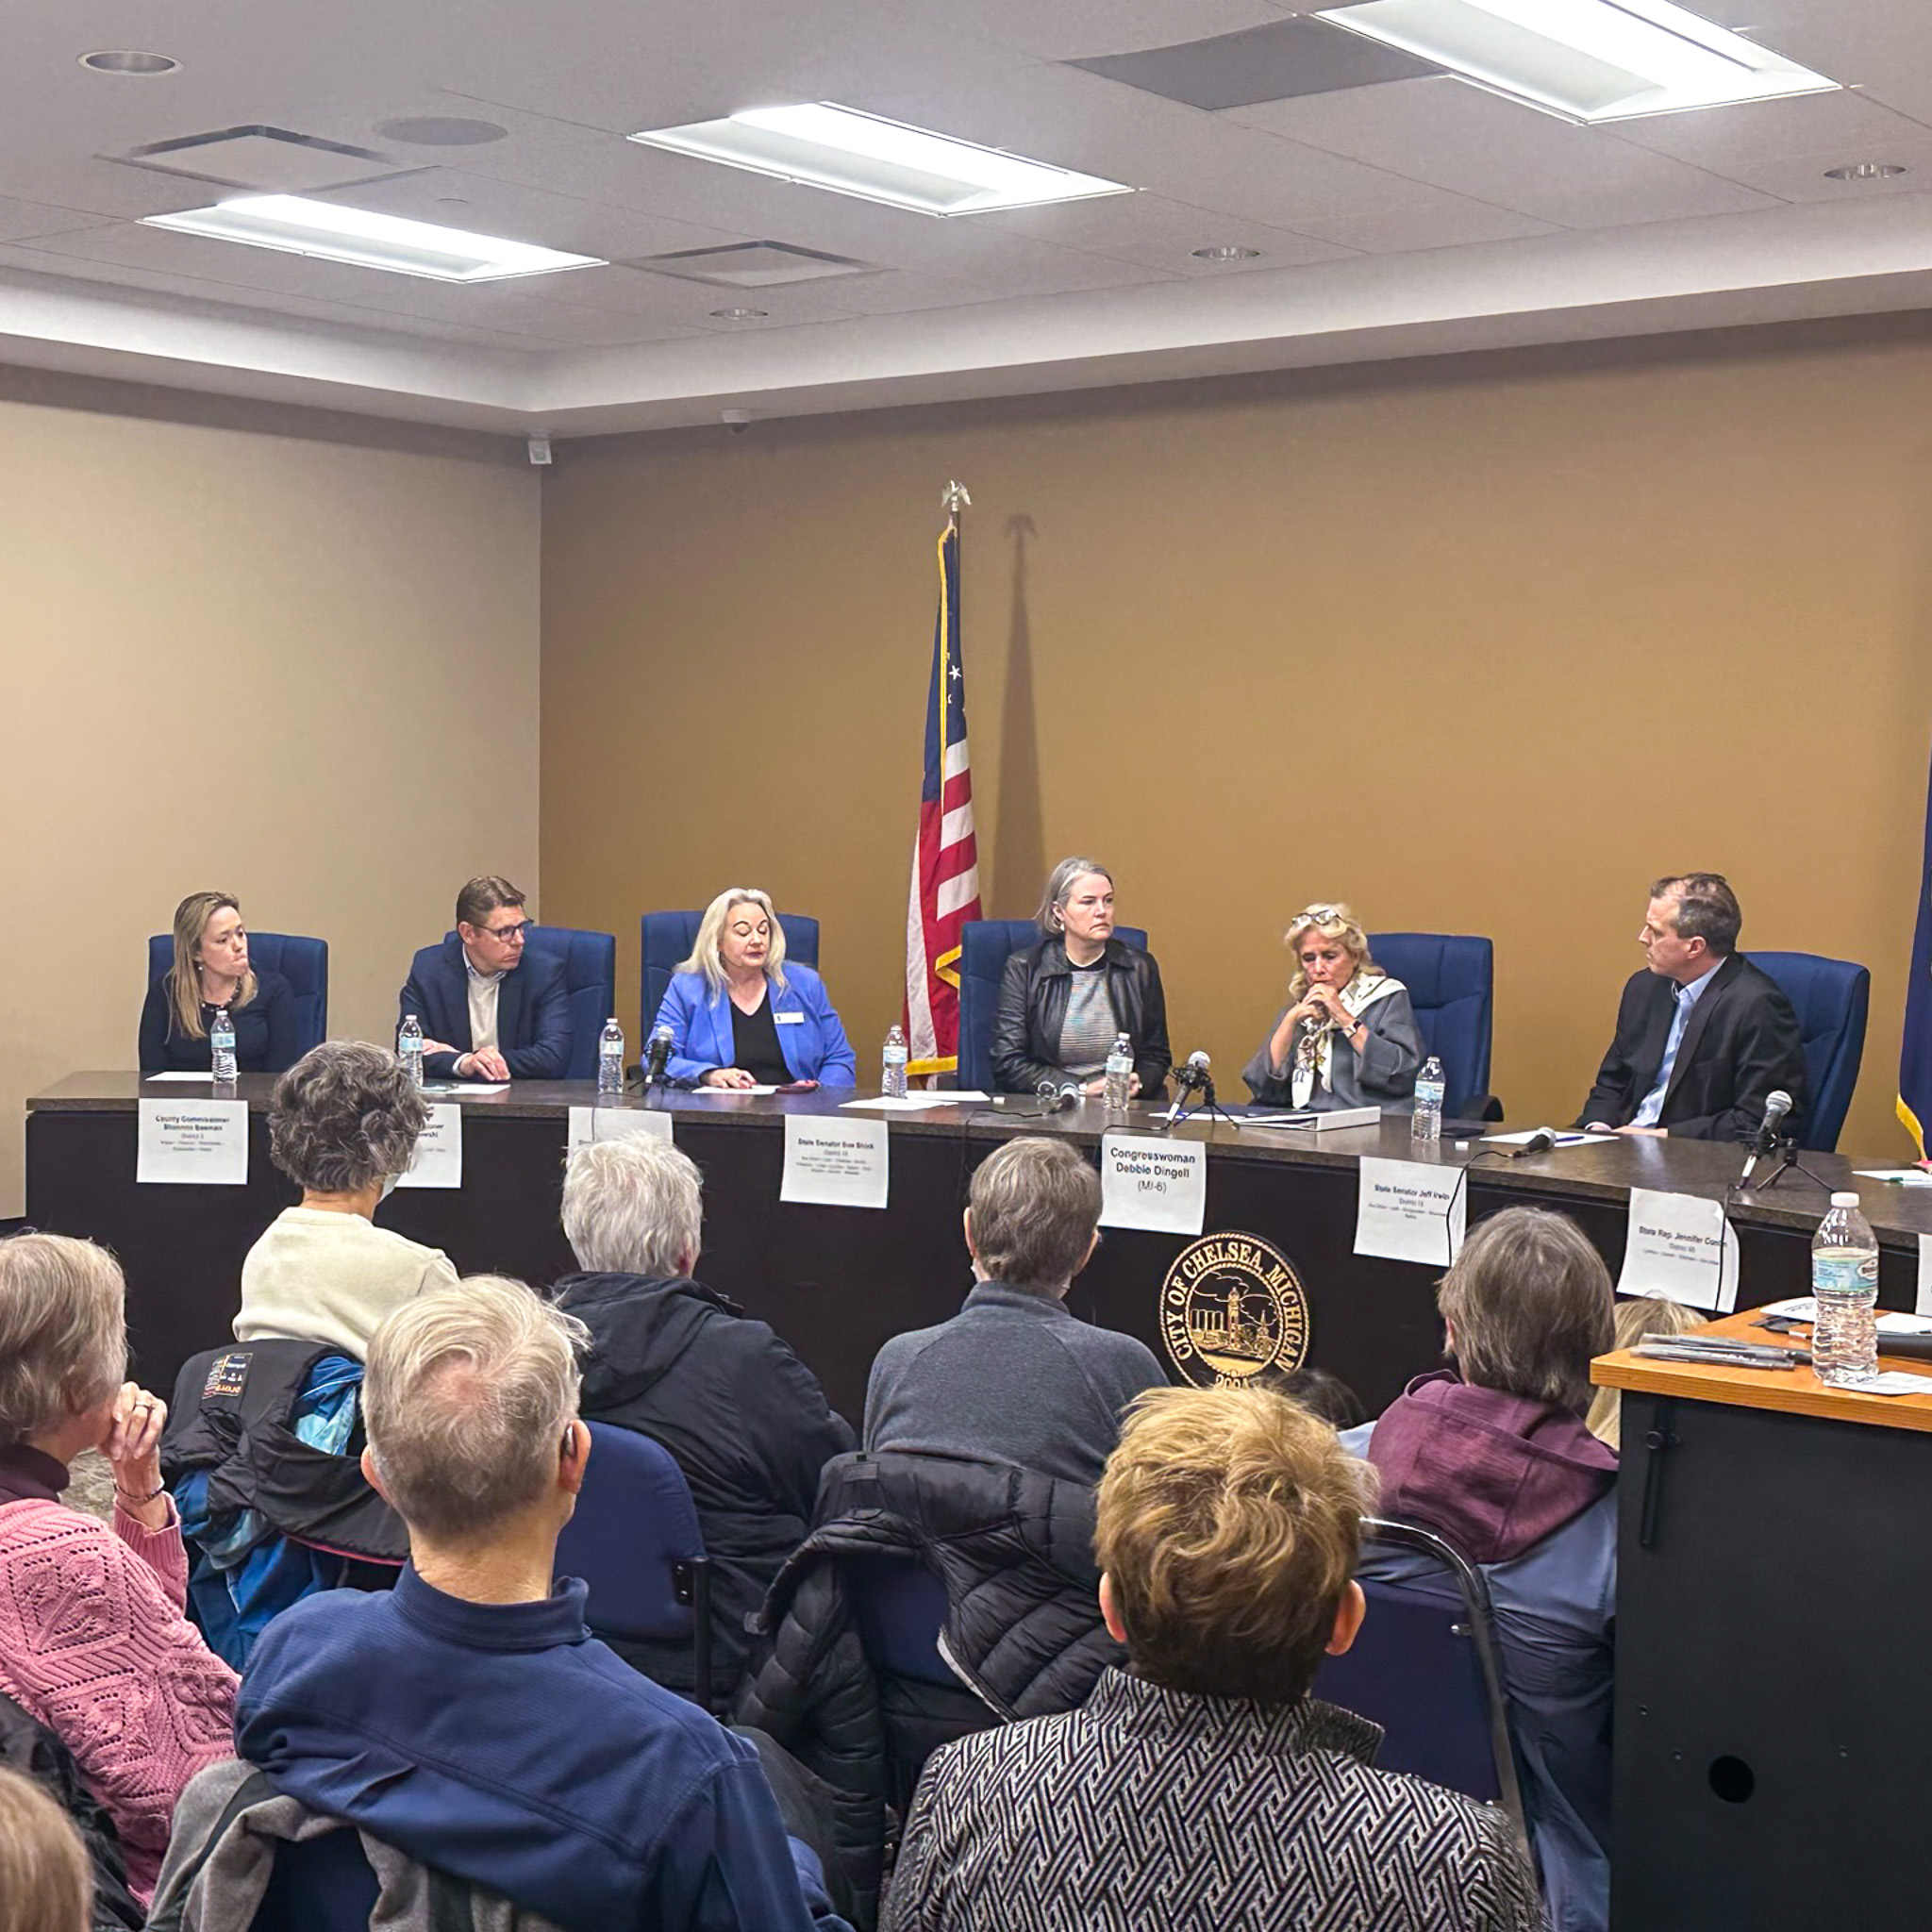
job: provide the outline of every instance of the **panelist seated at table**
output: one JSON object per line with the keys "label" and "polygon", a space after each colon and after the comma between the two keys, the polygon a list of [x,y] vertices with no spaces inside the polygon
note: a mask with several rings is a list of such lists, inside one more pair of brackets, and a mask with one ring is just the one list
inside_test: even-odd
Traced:
{"label": "panelist seated at table", "polygon": [[1345,905],[1323,903],[1307,907],[1291,921],[1284,939],[1295,965],[1288,986],[1289,1003],[1242,1074],[1257,1102],[1311,1112],[1376,1106],[1407,1112],[1412,1106],[1416,1075],[1426,1052],[1405,985],[1374,964],[1364,929]]}
{"label": "panelist seated at table", "polygon": [[237,898],[221,891],[199,891],[183,898],[174,914],[174,963],[149,987],[139,1028],[139,1065],[142,1074],[211,1070],[210,1030],[217,1012],[226,1008],[235,1029],[238,1071],[280,1073],[297,1058],[298,1031],[292,989],[282,974],[250,968],[247,935]]}
{"label": "panelist seated at table", "polygon": [[1114,880],[1108,869],[1089,858],[1062,859],[1050,875],[1037,916],[1042,942],[1008,958],[1001,983],[991,1042],[994,1084],[999,1091],[1032,1094],[1046,1086],[1077,1085],[1084,1095],[1098,1096],[1105,1092],[1105,1063],[1118,1034],[1127,1034],[1134,1058],[1132,1093],[1150,1100],[1160,1097],[1172,1063],[1160,973],[1152,954],[1115,938]]}
{"label": "panelist seated at table", "polygon": [[1789,1000],[1773,979],[1735,951],[1742,921],[1738,899],[1724,877],[1711,872],[1663,876],[1653,884],[1640,940],[1647,963],[1624,988],[1612,1041],[1576,1124],[1585,1130],[1749,1142],[1760,1128],[1768,1095],[1781,1089],[1793,1098],[1786,1131],[1793,1131],[1804,1110],[1805,1074],[1800,1025]]}
{"label": "panelist seated at table", "polygon": [[455,934],[416,953],[401,997],[399,1021],[414,1014],[425,1033],[425,1073],[431,1077],[498,1081],[563,1078],[570,1058],[571,1030],[562,958],[525,958],[525,941],[534,923],[525,916],[525,896],[505,878],[488,874],[469,880],[457,896]]}
{"label": "panelist seated at table", "polygon": [[666,1068],[672,1079],[714,1088],[780,1087],[801,1082],[854,1088],[857,1061],[819,974],[805,966],[786,963],[784,933],[768,892],[732,886],[714,898],[704,914],[691,954],[675,968],[653,1024],[671,1028],[672,1046]]}

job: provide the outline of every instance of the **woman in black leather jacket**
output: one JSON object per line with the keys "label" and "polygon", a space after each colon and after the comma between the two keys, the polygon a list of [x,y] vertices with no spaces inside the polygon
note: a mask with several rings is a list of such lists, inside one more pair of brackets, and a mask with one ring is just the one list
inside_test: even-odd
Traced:
{"label": "woman in black leather jacket", "polygon": [[1104,1063],[1116,1033],[1126,1032],[1135,1057],[1134,1093],[1141,1099],[1160,1099],[1171,1060],[1159,969],[1150,953],[1114,938],[1114,885],[1108,870],[1090,858],[1075,857],[1061,861],[1051,874],[1038,916],[1042,942],[1008,959],[1001,987],[992,1046],[994,1084],[1003,1092],[1035,1093],[1043,1082],[1054,1089],[1072,1084],[1091,1097],[1104,1093]]}

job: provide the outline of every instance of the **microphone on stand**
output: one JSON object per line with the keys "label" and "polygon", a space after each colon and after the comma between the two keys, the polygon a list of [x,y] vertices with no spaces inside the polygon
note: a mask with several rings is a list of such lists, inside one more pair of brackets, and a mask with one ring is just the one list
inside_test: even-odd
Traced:
{"label": "microphone on stand", "polygon": [[1178,1117],[1183,1105],[1191,1094],[1211,1090],[1210,1058],[1205,1050],[1196,1050],[1175,1072],[1176,1092],[1166,1117],[1167,1124],[1172,1125]]}
{"label": "microphone on stand", "polygon": [[1775,1090],[1767,1096],[1762,1122],[1749,1148],[1739,1186],[1747,1184],[1757,1161],[1774,1146],[1778,1138],[1777,1127],[1793,1105],[1791,1095],[1783,1090]]}
{"label": "microphone on stand", "polygon": [[1035,1094],[1039,1105],[1038,1111],[1041,1116],[1051,1116],[1075,1109],[1081,1103],[1084,1097],[1079,1084],[1072,1081],[1057,1083],[1049,1079],[1042,1079],[1036,1084]]}
{"label": "microphone on stand", "polygon": [[644,1089],[647,1093],[655,1087],[666,1084],[666,1069],[674,1041],[672,1026],[667,1024],[657,1026],[648,1043],[644,1066]]}

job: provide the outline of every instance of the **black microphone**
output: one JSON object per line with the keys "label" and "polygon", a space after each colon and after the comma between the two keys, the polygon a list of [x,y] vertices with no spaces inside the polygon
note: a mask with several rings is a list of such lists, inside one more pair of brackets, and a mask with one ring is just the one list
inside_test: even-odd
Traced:
{"label": "black microphone", "polygon": [[1557,1138],[1552,1130],[1546,1128],[1538,1130],[1524,1142],[1511,1151],[1509,1158],[1514,1160],[1551,1151],[1557,1146]]}
{"label": "black microphone", "polygon": [[648,1044],[644,1068],[644,1083],[646,1091],[655,1087],[665,1083],[667,1065],[673,1044],[673,1031],[669,1024],[660,1024],[654,1031]]}
{"label": "black microphone", "polygon": [[1181,1098],[1191,1092],[1199,1091],[1208,1080],[1211,1064],[1210,1057],[1205,1050],[1195,1050],[1176,1072],[1177,1098]]}
{"label": "black microphone", "polygon": [[1742,1186],[1748,1182],[1757,1159],[1770,1151],[1777,1140],[1777,1128],[1793,1105],[1790,1094],[1783,1090],[1775,1090],[1767,1096],[1762,1122],[1749,1148],[1739,1185]]}

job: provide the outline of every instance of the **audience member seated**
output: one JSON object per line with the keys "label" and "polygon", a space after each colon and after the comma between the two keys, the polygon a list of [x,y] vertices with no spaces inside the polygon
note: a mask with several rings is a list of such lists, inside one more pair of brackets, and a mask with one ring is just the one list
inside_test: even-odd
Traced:
{"label": "audience member seated", "polygon": [[1317,904],[1294,915],[1284,937],[1295,967],[1288,985],[1288,1003],[1242,1074],[1257,1102],[1315,1111],[1374,1106],[1407,1111],[1412,1104],[1416,1076],[1426,1052],[1405,985],[1381,970],[1370,957],[1367,934],[1348,908],[1340,904]]}
{"label": "audience member seated", "polygon": [[270,1100],[270,1145],[274,1163],[302,1190],[301,1205],[284,1210],[251,1248],[242,1264],[241,1307],[232,1327],[239,1342],[279,1336],[329,1341],[360,1359],[375,1330],[389,1313],[429,1289],[455,1283],[457,1272],[443,1254],[373,1224],[376,1208],[409,1165],[428,1115],[427,1106],[399,1060],[385,1048],[359,1042],[328,1041],[309,1051],[276,1082]]}
{"label": "audience member seated", "polygon": [[424,1072],[435,1079],[465,1078],[496,1082],[517,1079],[561,1079],[569,1064],[572,1041],[562,956],[525,959],[525,941],[534,923],[525,917],[525,897],[504,877],[485,875],[469,880],[457,896],[455,934],[417,952],[400,998],[399,1020],[414,1015],[425,1033]]}
{"label": "audience member seated", "polygon": [[176,908],[174,921],[174,963],[148,990],[139,1027],[139,1062],[142,1073],[211,1072],[210,1028],[218,1011],[226,1008],[234,1026],[238,1071],[282,1073],[296,1057],[297,1034],[293,991],[283,974],[251,970],[247,937],[238,901],[228,893],[205,891],[188,895]]}
{"label": "audience member seated", "polygon": [[[152,1895],[177,1796],[201,1767],[230,1756],[235,1678],[185,1620],[186,1560],[178,1523],[159,1474],[158,1449],[167,1406],[124,1378],[127,1360],[123,1274],[104,1249],[58,1236],[25,1232],[0,1242],[0,1691],[69,1747],[92,1793],[106,1807],[121,1838],[130,1887],[144,1906]],[[101,1448],[114,1472],[115,1511],[111,1528],[61,1504],[70,1461],[86,1449]]]}
{"label": "audience member seated", "polygon": [[672,1031],[667,1071],[674,1080],[726,1089],[810,1083],[849,1089],[856,1084],[856,1058],[819,974],[808,966],[786,963],[786,935],[766,891],[732,887],[716,896],[704,913],[691,952],[674,971],[653,1024]]}
{"label": "audience member seated", "polygon": [[[638,1430],[671,1452],[691,1491],[712,1571],[714,1690],[728,1696],[744,1663],[746,1616],[758,1609],[781,1564],[806,1535],[824,1464],[854,1446],[851,1428],[828,1408],[819,1384],[773,1329],[693,1278],[701,1242],[702,1179],[692,1159],[668,1142],[631,1136],[577,1147],[570,1157],[563,1186],[562,1224],[582,1270],[558,1283],[553,1299],[590,1331],[579,1411],[587,1419]],[[688,1689],[687,1655],[623,1652],[661,1682]]]}
{"label": "audience member seated", "polygon": [[[1619,1303],[1615,1315],[1611,1346],[1615,1350],[1627,1349],[1647,1339],[1667,1339],[1681,1336],[1707,1324],[1706,1315],[1667,1298],[1643,1296]],[[1596,1388],[1586,1418],[1589,1430],[1614,1451],[1621,1451],[1621,1392],[1613,1388]]]}
{"label": "audience member seated", "polygon": [[91,1932],[92,1882],[88,1859],[74,1826],[52,1797],[35,1780],[0,1766],[0,1932]]}
{"label": "audience member seated", "polygon": [[871,1372],[863,1432],[867,1452],[896,1451],[1008,1462],[1074,1483],[1094,1484],[1117,1439],[1121,1415],[1136,1395],[1167,1380],[1158,1361],[1141,1341],[1076,1319],[1064,1306],[1068,1289],[1097,1245],[1101,1192],[1098,1174],[1074,1145],[1041,1137],[1020,1137],[1004,1143],[974,1173],[963,1227],[976,1279],[958,1315],[937,1326],[900,1334],[881,1347]]}
{"label": "audience member seated", "polygon": [[754,1747],[627,1665],[586,1631],[582,1582],[553,1583],[556,1541],[583,1479],[591,1436],[577,1417],[579,1324],[513,1281],[475,1276],[401,1307],[372,1339],[365,1387],[366,1472],[408,1524],[411,1559],[390,1594],[334,1591],[302,1601],[271,1624],[254,1650],[237,1705],[235,1744],[283,1797],[356,1825],[415,1860],[496,1893],[572,1932],[650,1926],[654,1932],[777,1932],[834,1924],[812,1855],[788,1840]]}
{"label": "audience member seated", "polygon": [[[77,1837],[87,1861],[92,1898],[91,1932],[141,1932],[149,1916],[127,1888],[125,1861],[117,1830],[105,1807],[87,1790],[72,1753],[53,1731],[34,1720],[9,1697],[0,1698],[0,1778],[16,1774],[32,1781],[59,1809]],[[8,1919],[7,1911],[15,1886],[25,1883],[21,1873],[8,1871],[4,1859],[12,1833],[21,1827],[0,1798],[0,1932],[40,1932],[34,1918]]]}
{"label": "audience member seated", "polygon": [[1163,987],[1154,956],[1115,937],[1114,887],[1111,873],[1089,858],[1063,859],[1049,876],[1036,920],[1043,938],[1039,945],[1010,955],[1005,966],[994,1016],[992,1064],[995,1086],[999,1091],[1024,1093],[1073,1085],[1089,1097],[1104,1094],[1106,1060],[1119,1032],[1127,1034],[1134,1060],[1131,1092],[1149,1101],[1161,1097],[1171,1065]]}
{"label": "audience member seated", "polygon": [[1355,1428],[1369,1419],[1365,1407],[1353,1388],[1329,1371],[1309,1365],[1291,1374],[1271,1366],[1253,1378],[1252,1387],[1264,1388],[1295,1401],[1339,1431]]}
{"label": "audience member seated", "polygon": [[1103,1924],[1114,1932],[1216,1932],[1307,1925],[1391,1932],[1529,1932],[1542,1924],[1532,1882],[1501,1813],[1416,1778],[1372,1769],[1380,1728],[1307,1695],[1320,1657],[1349,1648],[1365,1611],[1354,1573],[1372,1484],[1325,1423],[1265,1390],[1158,1390],[1137,1404],[1099,1490],[1097,1539],[1102,1612],[1131,1661],[1106,1673],[1081,1710],[985,1731],[940,1750],[927,1766],[907,1824],[884,1919],[886,1932],[1049,1932]]}
{"label": "audience member seated", "polygon": [[[1601,1932],[1607,1923],[1613,1639],[1616,1576],[1616,1455],[1586,1429],[1591,1361],[1611,1346],[1614,1293],[1601,1256],[1568,1216],[1522,1207],[1494,1214],[1472,1231],[1438,1291],[1454,1369],[1419,1377],[1376,1423],[1342,1438],[1380,1472],[1382,1515],[1433,1529],[1485,1572],[1495,1608],[1525,1813],[1556,1932]],[[1391,1551],[1372,1553],[1368,1574],[1433,1589],[1441,1575],[1422,1558]]]}

